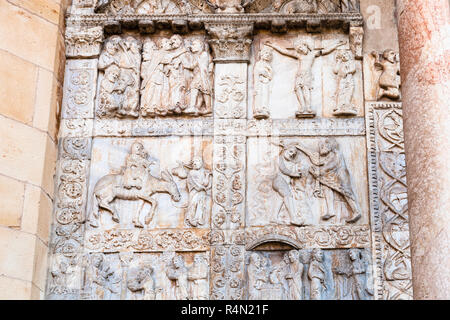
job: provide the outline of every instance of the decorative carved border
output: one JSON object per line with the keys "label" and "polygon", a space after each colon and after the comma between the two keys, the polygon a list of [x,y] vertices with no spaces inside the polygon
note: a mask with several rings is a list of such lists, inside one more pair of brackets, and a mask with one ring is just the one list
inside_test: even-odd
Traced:
{"label": "decorative carved border", "polygon": [[[375,297],[380,300],[412,299],[412,277],[410,268],[409,237],[408,243],[399,246],[391,236],[390,221],[385,219],[384,213],[389,213],[393,216],[398,215],[403,221],[401,227],[406,230],[400,231],[409,234],[407,210],[407,203],[403,205],[400,211],[387,200],[385,195],[387,183],[391,188],[397,181],[402,189],[406,190],[406,178],[404,173],[397,177],[397,172],[389,172],[388,165],[379,147],[387,142],[397,149],[396,155],[404,154],[402,113],[402,103],[372,102],[366,102],[367,133],[370,199],[373,252],[373,261],[377,261],[374,270],[374,276],[376,288]],[[395,126],[388,129],[396,132],[392,135],[383,133],[382,122],[388,113],[396,113],[396,119],[391,123]],[[391,266],[396,269],[388,274],[385,269]],[[389,251],[394,252],[391,256]],[[386,176],[387,170],[390,174]]]}

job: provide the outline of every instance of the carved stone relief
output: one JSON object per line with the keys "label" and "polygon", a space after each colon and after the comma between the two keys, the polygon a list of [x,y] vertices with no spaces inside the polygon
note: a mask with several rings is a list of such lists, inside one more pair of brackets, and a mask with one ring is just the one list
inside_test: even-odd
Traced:
{"label": "carved stone relief", "polygon": [[388,49],[384,54],[363,52],[363,22],[357,0],[250,0],[246,1],[198,0],[76,0],[68,11],[66,39],[67,60],[61,116],[55,202],[47,290],[48,299],[144,300],[271,299],[302,300],[341,300],[400,299],[411,298],[411,277],[401,105],[393,103],[364,102],[400,99],[397,55]]}

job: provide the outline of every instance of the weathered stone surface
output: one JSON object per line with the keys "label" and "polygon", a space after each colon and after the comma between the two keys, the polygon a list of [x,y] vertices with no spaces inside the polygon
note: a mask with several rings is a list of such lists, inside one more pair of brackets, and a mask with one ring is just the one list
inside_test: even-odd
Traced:
{"label": "weathered stone surface", "polygon": [[[395,299],[411,297],[405,190],[401,112],[398,104],[369,104],[365,101],[400,100],[397,59],[378,55],[392,46],[366,47],[359,1],[210,1],[144,1],[140,4],[114,0],[94,3],[77,1],[73,4],[67,22],[66,43],[68,47],[56,183],[54,214],[46,297],[50,299],[119,299],[142,300],[165,299]],[[383,4],[383,13],[395,7]],[[367,0],[360,7],[368,10]]]}

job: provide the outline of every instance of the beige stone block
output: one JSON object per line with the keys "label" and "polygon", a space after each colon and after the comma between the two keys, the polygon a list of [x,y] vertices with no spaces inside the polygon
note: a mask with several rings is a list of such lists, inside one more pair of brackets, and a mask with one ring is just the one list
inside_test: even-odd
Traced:
{"label": "beige stone block", "polygon": [[45,300],[45,295],[43,290],[41,290],[33,284],[31,286],[31,295],[30,299],[33,300]]}
{"label": "beige stone block", "polygon": [[43,177],[47,142],[48,137],[45,133],[15,121],[0,116],[0,135],[2,138],[2,142],[0,145],[0,174],[6,175],[12,177],[32,183],[36,185],[41,185]]}
{"label": "beige stone block", "polygon": [[47,272],[48,254],[48,247],[41,241],[37,238],[36,243],[34,257],[33,279],[32,281],[34,285],[36,285],[39,290],[44,291],[45,289],[45,285]]}
{"label": "beige stone block", "polygon": [[45,156],[43,165],[42,188],[53,198],[54,188],[54,182],[55,168],[57,156],[57,147],[53,141],[47,136],[46,137]]}
{"label": "beige stone block", "polygon": [[24,193],[24,189],[25,187],[23,183],[13,179],[4,176],[0,176],[0,192],[1,196],[0,203],[0,225],[11,227],[20,227],[22,213]]}
{"label": "beige stone block", "polygon": [[31,282],[17,279],[10,278],[2,275],[0,275],[0,300],[29,300],[32,295],[32,286]]}
{"label": "beige stone block", "polygon": [[[0,84],[0,99],[2,102],[0,105],[0,113],[6,116],[28,124],[32,122],[34,110],[34,103],[36,90],[37,68],[32,64],[7,52],[0,50]],[[0,23],[1,30],[3,23]],[[0,46],[3,41],[2,39]]]}
{"label": "beige stone block", "polygon": [[34,110],[33,126],[40,129],[44,131],[50,131],[51,120],[54,118],[54,113],[56,113],[56,90],[57,82],[53,75],[53,73],[41,68],[40,68],[38,72],[36,95],[35,112]]}
{"label": "beige stone block", "polygon": [[52,216],[52,200],[39,188],[32,185],[27,185],[25,191],[24,208],[22,218],[21,231],[28,232],[37,235],[44,243],[48,243]]}
{"label": "beige stone block", "polygon": [[10,0],[9,2],[17,5],[53,23],[57,24],[59,23],[60,7],[59,3],[54,1],[44,0]]}
{"label": "beige stone block", "polygon": [[0,274],[3,275],[28,281],[32,281],[33,277],[34,263],[34,259],[36,247],[36,237],[30,234],[3,227],[0,227]]}
{"label": "beige stone block", "polygon": [[59,32],[58,26],[39,17],[6,1],[0,1],[0,33],[1,35],[0,48],[12,53],[26,60],[50,70],[54,70],[55,58],[55,54]]}

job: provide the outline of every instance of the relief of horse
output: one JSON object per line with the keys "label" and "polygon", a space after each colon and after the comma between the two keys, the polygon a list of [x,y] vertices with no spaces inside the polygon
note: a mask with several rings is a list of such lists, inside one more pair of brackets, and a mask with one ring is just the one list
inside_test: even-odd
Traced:
{"label": "relief of horse", "polygon": [[111,212],[113,221],[120,223],[120,218],[114,207],[110,205],[115,199],[128,200],[142,200],[143,202],[133,219],[133,222],[136,227],[143,228],[143,226],[139,221],[140,213],[145,203],[149,203],[151,208],[145,219],[145,223],[148,224],[152,221],[157,205],[157,201],[151,197],[155,194],[160,193],[169,194],[174,202],[180,202],[181,196],[178,187],[171,174],[167,171],[163,171],[161,175],[162,179],[155,178],[148,173],[144,179],[142,189],[132,188],[134,189],[127,189],[123,187],[123,174],[113,174],[102,177],[95,186],[93,194],[93,204],[90,216],[88,220],[92,227],[98,227],[99,211],[101,209]]}

